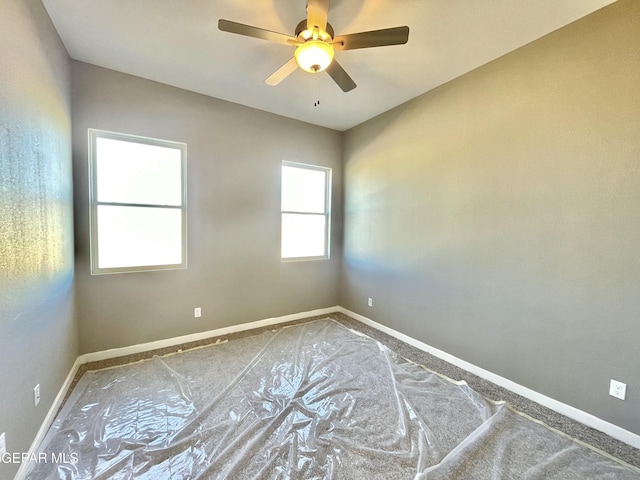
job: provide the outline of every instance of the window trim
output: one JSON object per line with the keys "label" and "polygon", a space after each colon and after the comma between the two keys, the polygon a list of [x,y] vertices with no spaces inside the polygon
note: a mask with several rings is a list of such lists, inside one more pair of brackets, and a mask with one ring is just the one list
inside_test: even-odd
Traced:
{"label": "window trim", "polygon": [[[280,171],[280,180],[281,178],[280,191],[282,195],[282,167],[286,166],[296,168],[301,168],[311,170],[321,171],[325,173],[325,198],[324,213],[307,212],[282,210],[282,196],[280,201],[280,258],[282,262],[295,262],[304,261],[327,260],[331,258],[331,212],[332,172],[332,168],[323,166],[289,161],[282,161]],[[283,234],[282,230],[283,222],[283,218],[284,214],[313,215],[324,216],[326,220],[325,225],[324,239],[325,245],[325,254],[317,256],[287,257],[282,257],[282,244]]]}
{"label": "window trim", "polygon": [[[187,147],[186,143],[159,139],[89,128],[88,133],[89,196],[90,248],[90,267],[92,275],[96,275],[167,270],[187,269]],[[99,202],[97,196],[97,152],[96,147],[98,138],[111,139],[146,145],[179,149],[181,153],[181,206],[170,205],[112,202]],[[105,205],[131,207],[162,208],[181,209],[181,231],[182,243],[181,254],[182,262],[177,264],[147,265],[128,267],[99,268],[98,260],[99,249],[98,234],[97,210],[99,205]]]}

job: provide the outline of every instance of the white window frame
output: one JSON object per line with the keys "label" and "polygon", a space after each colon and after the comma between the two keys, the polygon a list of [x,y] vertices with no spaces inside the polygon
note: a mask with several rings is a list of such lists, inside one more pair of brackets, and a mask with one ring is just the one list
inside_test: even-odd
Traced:
{"label": "white window frame", "polygon": [[[283,210],[281,201],[281,228],[280,251],[281,262],[311,261],[314,260],[325,260],[330,258],[331,242],[331,202],[332,180],[332,169],[328,167],[289,161],[282,161],[281,170],[285,166],[304,169],[320,171],[325,172],[325,204],[323,213],[315,213],[296,211]],[[323,255],[315,256],[287,257],[282,257],[283,219],[285,214],[309,215],[313,216],[317,215],[325,217],[325,224],[324,241],[325,247]],[[282,180],[282,172],[281,174],[281,182]],[[282,183],[281,185],[281,193],[282,191]]]}
{"label": "white window frame", "polygon": [[[90,220],[90,246],[91,274],[94,275],[133,272],[182,269],[187,268],[187,195],[186,191],[187,183],[187,145],[183,143],[139,136],[94,129],[88,129],[89,188]],[[158,146],[177,149],[181,151],[181,206],[169,205],[110,202],[98,202],[97,155],[96,143],[98,138],[110,139],[147,145]],[[98,263],[99,257],[98,226],[98,205],[108,205],[128,207],[143,207],[181,210],[181,263],[175,264],[150,265],[127,267],[120,267],[100,268]]]}

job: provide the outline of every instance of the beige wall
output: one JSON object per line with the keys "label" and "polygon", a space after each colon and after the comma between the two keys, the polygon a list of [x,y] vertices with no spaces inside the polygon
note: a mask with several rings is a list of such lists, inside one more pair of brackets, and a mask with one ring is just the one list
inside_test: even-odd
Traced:
{"label": "beige wall", "polygon": [[[73,241],[71,163],[70,88],[68,57],[39,0],[7,0],[0,7],[0,337],[0,433],[5,431],[8,452],[26,452],[78,353],[78,344],[73,311]],[[0,462],[0,478],[12,478],[18,466]],[[37,408],[33,403],[33,389],[38,382],[41,387],[41,402]]]}
{"label": "beige wall", "polygon": [[[640,1],[622,0],[345,133],[345,235],[341,305],[507,378],[640,434],[640,314]],[[607,396],[610,378],[629,383],[626,402]],[[374,297],[374,308],[366,307],[366,297]]]}
{"label": "beige wall", "polygon": [[[73,145],[76,231],[76,293],[82,352],[87,352],[157,340],[283,315],[336,305],[338,298],[338,278],[341,259],[341,135],[337,132],[142,79],[74,61],[73,66]],[[183,142],[188,148],[188,269],[182,270],[90,276],[89,258],[87,132],[88,127]],[[332,257],[329,261],[280,262],[280,168],[282,160],[299,161],[333,168],[333,228]],[[202,308],[202,318],[193,318],[193,309],[196,305]]]}

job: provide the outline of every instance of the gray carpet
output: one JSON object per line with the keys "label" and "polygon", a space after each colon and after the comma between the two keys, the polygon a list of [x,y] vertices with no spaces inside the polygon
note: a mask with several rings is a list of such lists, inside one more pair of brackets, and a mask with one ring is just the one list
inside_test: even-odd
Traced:
{"label": "gray carpet", "polygon": [[[338,313],[333,320],[308,321],[290,328],[265,329],[233,335],[228,343],[130,365],[82,374],[41,446],[41,452],[64,452],[78,463],[34,465],[27,478],[193,478],[439,478],[458,479],[477,478],[640,479],[640,474],[535,422],[488,398],[506,398],[498,388],[387,336],[380,338],[390,349],[371,339],[382,334]],[[520,398],[514,398],[531,411],[521,410],[546,415],[545,422],[569,426],[585,436],[583,429]],[[637,460],[637,450],[596,434],[597,448],[613,446]],[[437,376],[417,364],[453,378],[476,382],[473,389]],[[137,356],[89,365],[84,369],[137,360]],[[367,333],[370,337],[345,329],[342,325]]]}

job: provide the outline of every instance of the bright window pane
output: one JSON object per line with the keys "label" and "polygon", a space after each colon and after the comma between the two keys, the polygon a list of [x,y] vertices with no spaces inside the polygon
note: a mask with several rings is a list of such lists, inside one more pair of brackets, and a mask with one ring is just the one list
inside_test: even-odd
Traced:
{"label": "bright window pane", "polygon": [[283,165],[282,170],[282,198],[281,196],[282,211],[290,211],[312,213],[325,213],[326,179],[327,171],[305,168],[301,168]]}
{"label": "bright window pane", "polygon": [[124,141],[100,137],[96,139],[97,201],[103,202],[150,204],[180,206],[182,201],[181,150],[176,148]]}
{"label": "bright window pane", "polygon": [[313,257],[317,257],[324,256],[326,251],[325,247],[326,235],[326,216],[322,215],[294,214],[282,213],[282,250],[281,254],[282,258]]}
{"label": "bright window pane", "polygon": [[164,208],[127,207],[98,205],[97,210],[98,240],[99,251],[98,268],[120,268],[159,265],[174,265],[182,263],[182,213],[180,209]]}

